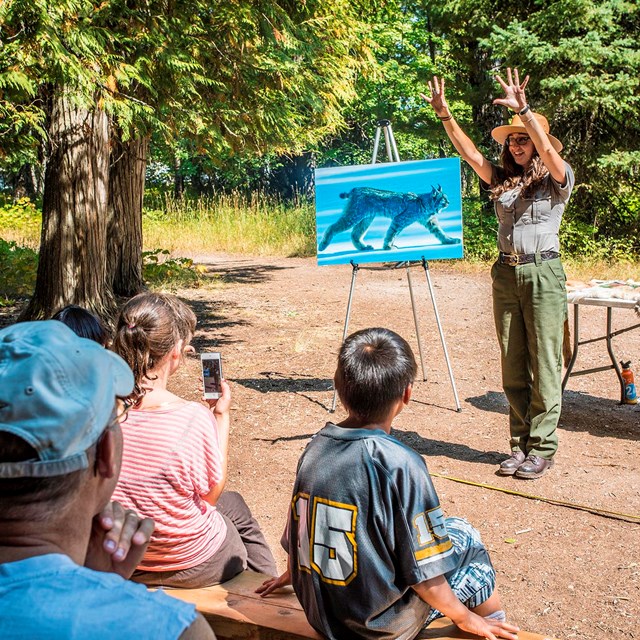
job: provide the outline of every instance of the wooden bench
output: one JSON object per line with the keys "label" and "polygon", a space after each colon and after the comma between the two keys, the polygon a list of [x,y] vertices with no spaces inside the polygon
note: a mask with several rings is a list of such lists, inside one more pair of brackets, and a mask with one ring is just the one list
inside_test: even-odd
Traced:
{"label": "wooden bench", "polygon": [[[166,589],[166,593],[181,600],[195,604],[198,610],[207,620],[219,640],[304,640],[308,639],[321,640],[321,636],[313,630],[307,621],[297,597],[290,588],[264,598],[255,593],[255,589],[265,581],[265,576],[247,570],[230,581],[220,585],[192,590],[182,589]],[[448,619],[444,618],[434,622],[428,629],[421,633],[420,638],[445,640],[478,638],[459,631]],[[545,636],[521,631],[518,635],[519,640],[554,640]]]}

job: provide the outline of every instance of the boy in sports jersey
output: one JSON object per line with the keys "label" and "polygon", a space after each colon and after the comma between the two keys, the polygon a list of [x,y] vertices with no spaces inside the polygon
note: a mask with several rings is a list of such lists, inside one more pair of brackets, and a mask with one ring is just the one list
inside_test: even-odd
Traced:
{"label": "boy in sports jersey", "polygon": [[463,519],[445,518],[422,456],[389,435],[393,420],[409,401],[417,368],[409,343],[387,328],[364,329],[349,336],[340,351],[334,385],[349,416],[339,424],[328,423],[310,442],[299,461],[287,527],[282,542],[288,554],[288,570],[281,576],[265,582],[258,591],[264,596],[286,584],[292,584],[312,627],[329,639],[359,638],[415,639],[425,625],[445,614],[462,630],[493,640],[500,638],[515,640],[518,627],[506,623],[495,588],[495,572],[477,531]]}

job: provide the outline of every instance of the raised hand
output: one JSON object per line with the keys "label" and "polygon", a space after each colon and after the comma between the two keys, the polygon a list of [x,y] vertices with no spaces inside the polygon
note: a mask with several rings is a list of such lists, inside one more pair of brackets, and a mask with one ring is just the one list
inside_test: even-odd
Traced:
{"label": "raised hand", "polygon": [[510,66],[507,69],[507,79],[506,83],[498,74],[494,77],[500,84],[505,94],[503,98],[494,99],[493,104],[499,104],[507,107],[516,112],[523,110],[527,105],[525,90],[529,80],[529,75],[527,75],[522,83],[520,83],[518,69],[514,69],[513,76]]}
{"label": "raised hand", "polygon": [[445,117],[449,115],[449,108],[445,96],[445,81],[444,77],[440,78],[434,76],[432,81],[427,82],[430,92],[429,96],[420,92],[420,96],[432,106],[439,118]]}

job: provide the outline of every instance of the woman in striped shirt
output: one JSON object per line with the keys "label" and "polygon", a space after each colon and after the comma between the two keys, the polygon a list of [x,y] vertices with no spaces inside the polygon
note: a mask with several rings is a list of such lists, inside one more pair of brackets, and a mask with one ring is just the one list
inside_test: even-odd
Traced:
{"label": "woman in striped shirt", "polygon": [[135,376],[136,386],[129,399],[132,407],[122,427],[124,436],[122,469],[114,499],[155,521],[155,530],[146,553],[132,579],[153,586],[196,588],[226,581],[247,568],[270,575],[277,575],[274,558],[257,523],[239,493],[222,491],[226,480],[229,431],[230,388],[227,382],[222,380],[222,398],[208,401],[209,407],[179,397],[166,389],[169,378],[179,368],[195,330],[196,318],[192,310],[175,296],[152,293],[143,293],[131,299],[121,310],[112,349],[128,362]]}

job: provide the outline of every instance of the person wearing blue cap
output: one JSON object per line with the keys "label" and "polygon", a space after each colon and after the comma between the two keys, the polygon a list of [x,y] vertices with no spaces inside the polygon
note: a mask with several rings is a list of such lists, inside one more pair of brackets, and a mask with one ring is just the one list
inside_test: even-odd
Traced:
{"label": "person wearing blue cap", "polygon": [[203,617],[196,613],[193,606],[128,581],[143,554],[153,529],[153,522],[110,501],[120,471],[122,447],[120,423],[126,415],[123,399],[133,390],[133,376],[127,364],[118,356],[90,340],[78,337],[60,321],[20,323],[0,330],[0,625],[3,640],[23,638],[51,640],[133,638],[175,639],[216,638]]}

